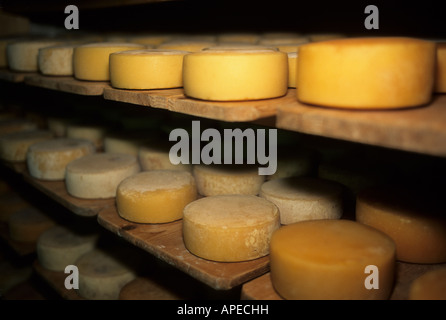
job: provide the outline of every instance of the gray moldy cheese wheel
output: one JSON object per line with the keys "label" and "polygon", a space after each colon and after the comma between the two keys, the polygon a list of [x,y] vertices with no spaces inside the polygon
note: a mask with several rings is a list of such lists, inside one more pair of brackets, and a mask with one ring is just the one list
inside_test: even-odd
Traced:
{"label": "gray moldy cheese wheel", "polygon": [[6,161],[17,162],[22,162],[26,161],[26,154],[29,146],[35,143],[53,138],[52,132],[45,130],[32,130],[30,131],[23,131],[15,132],[0,136],[0,158]]}
{"label": "gray moldy cheese wheel", "polygon": [[272,233],[280,227],[279,209],[271,202],[259,197],[251,195],[220,195],[201,198],[191,203],[185,207],[183,214],[183,238],[186,248],[193,254],[199,257],[213,261],[228,262],[248,261],[268,255],[269,251],[269,244]]}
{"label": "gray moldy cheese wheel", "polygon": [[140,172],[140,166],[137,157],[129,154],[113,153],[92,153],[74,160],[69,163],[66,168],[66,172],[65,181],[67,190],[69,194],[75,197],[86,199],[95,199],[112,198],[116,196],[116,191],[118,186],[121,181],[130,176]]}
{"label": "gray moldy cheese wheel", "polygon": [[48,229],[38,237],[36,251],[38,260],[41,266],[49,270],[56,271],[65,271],[66,266],[74,264],[79,257],[95,248],[98,235],[93,233],[81,233],[64,226],[57,225]]}
{"label": "gray moldy cheese wheel", "polygon": [[48,229],[55,225],[55,223],[51,218],[41,211],[33,207],[29,207],[20,210],[16,212],[11,215],[8,222],[9,232],[11,239],[18,242],[23,242],[30,243],[36,242],[41,234]]}
{"label": "gray moldy cheese wheel", "polygon": [[30,146],[27,153],[27,165],[30,175],[35,178],[45,180],[64,180],[66,168],[69,162],[88,154],[94,153],[96,150],[92,142],[84,139],[64,138],[57,138],[36,143]]}
{"label": "gray moldy cheese wheel", "polygon": [[264,183],[261,187],[260,196],[276,204],[280,211],[281,224],[289,224],[305,220],[328,219],[340,219],[343,214],[343,192],[344,188],[342,185],[332,181],[310,177],[290,177],[286,178],[278,178]]}

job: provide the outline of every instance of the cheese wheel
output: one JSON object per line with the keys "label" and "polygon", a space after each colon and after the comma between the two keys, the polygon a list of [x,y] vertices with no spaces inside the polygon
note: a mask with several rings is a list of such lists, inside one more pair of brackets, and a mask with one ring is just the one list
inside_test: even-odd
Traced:
{"label": "cheese wheel", "polygon": [[129,131],[125,130],[120,132],[109,132],[105,134],[104,141],[104,151],[108,153],[123,153],[138,156],[139,151],[140,147],[144,145],[147,141],[151,141],[153,133],[146,131]]}
{"label": "cheese wheel", "polygon": [[285,225],[307,220],[328,219],[341,219],[343,212],[343,186],[332,181],[310,177],[290,177],[286,178],[280,178],[265,182],[261,187],[260,196],[276,204],[280,211],[281,224]]}
{"label": "cheese wheel", "polygon": [[279,51],[278,48],[271,46],[253,45],[249,44],[235,43],[225,43],[221,44],[218,44],[214,46],[202,49],[202,51],[222,51],[222,50],[226,51],[253,50],[266,50]]}
{"label": "cheese wheel", "polygon": [[67,125],[66,132],[66,137],[76,139],[85,139],[91,141],[98,150],[103,149],[104,138],[108,129],[105,126],[97,124],[79,123],[71,123]]}
{"label": "cheese wheel", "polygon": [[198,193],[204,196],[210,196],[228,194],[234,194],[255,195],[259,194],[260,188],[262,184],[265,180],[265,176],[258,174],[258,169],[252,166],[234,165],[194,165],[193,169],[193,173],[196,180]]}
{"label": "cheese wheel", "polygon": [[74,265],[77,259],[86,253],[94,249],[98,238],[98,234],[92,234],[77,232],[67,227],[59,225],[55,225],[42,233],[37,240],[36,249],[37,258],[41,266],[46,269],[54,271],[61,271],[63,272],[68,265]]}
{"label": "cheese wheel", "polygon": [[415,279],[411,284],[409,290],[408,300],[446,300],[446,267],[440,267],[433,270],[427,272]]}
{"label": "cheese wheel", "polygon": [[95,248],[78,258],[75,263],[79,271],[79,285],[78,294],[85,299],[94,300],[115,300],[119,299],[119,294],[123,286],[136,278],[137,274],[133,268],[125,263],[123,254],[115,256],[112,248],[100,249],[102,248]]}
{"label": "cheese wheel", "polygon": [[437,54],[436,75],[434,88],[434,92],[439,93],[446,93],[446,42],[438,42],[437,45]]}
{"label": "cheese wheel", "polygon": [[274,204],[257,196],[245,195],[220,195],[201,198],[191,203],[184,208],[183,221],[183,238],[186,248],[193,254],[204,259],[223,262],[235,262],[253,260],[269,254],[269,244],[272,233],[280,227],[279,210]]}
{"label": "cheese wheel", "polygon": [[288,87],[292,88],[296,88],[296,84],[297,66],[297,61],[298,53],[296,52],[289,52],[287,53],[288,57],[288,64],[289,68],[288,69],[289,73],[288,82]]}
{"label": "cheese wheel", "polygon": [[266,176],[266,180],[272,180],[278,178],[283,178],[297,176],[313,176],[317,173],[318,163],[318,154],[316,150],[302,147],[291,144],[286,146],[286,143],[283,147],[279,147],[278,152],[276,173]]}
{"label": "cheese wheel", "polygon": [[12,119],[8,119],[2,120],[0,122],[0,137],[6,134],[12,133],[15,132],[26,131],[37,130],[38,128],[37,124],[27,119],[21,118],[16,118]]}
{"label": "cheese wheel", "polygon": [[58,45],[62,43],[62,41],[52,40],[21,40],[19,41],[12,42],[7,45],[7,57],[9,68],[14,71],[25,72],[36,72],[39,70],[38,65],[38,59],[39,49],[50,46]]}
{"label": "cheese wheel", "polygon": [[30,146],[27,153],[27,165],[30,175],[35,178],[45,180],[65,180],[65,175],[66,167],[69,162],[81,157],[95,152],[95,148],[91,141],[81,139],[65,138],[57,138],[36,143]]}
{"label": "cheese wheel", "polygon": [[236,32],[232,33],[222,33],[218,35],[217,36],[217,42],[222,43],[234,43],[251,44],[255,44],[259,41],[260,37],[260,34],[254,33],[247,33]]}
{"label": "cheese wheel", "polygon": [[[365,300],[388,299],[393,288],[395,268],[395,245],[390,237],[375,229],[353,221],[340,219],[341,220],[320,220],[304,221],[281,227],[272,235],[270,249],[270,271],[272,284],[277,293],[284,299],[297,300]],[[370,275],[367,266],[373,266],[377,268]]]}
{"label": "cheese wheel", "polygon": [[128,41],[134,43],[153,46],[157,46],[164,42],[168,41],[173,37],[167,34],[154,34],[152,35],[138,35],[132,36],[128,38]]}
{"label": "cheese wheel", "polygon": [[428,194],[424,191],[406,187],[385,185],[367,188],[358,193],[356,204],[356,221],[371,226],[387,234],[395,241],[397,249],[397,260],[414,263],[439,263],[446,262],[446,216],[444,212],[444,206],[439,199],[442,195]]}
{"label": "cheese wheel", "polygon": [[10,191],[0,195],[0,222],[8,222],[11,215],[20,210],[31,206],[29,202],[25,200],[22,196],[14,192]]}
{"label": "cheese wheel", "polygon": [[154,49],[148,49],[144,50],[135,50],[112,53],[110,56],[110,82],[113,87],[123,89],[161,89],[182,87],[183,83],[182,79],[183,59],[184,55],[188,53],[187,51]]}
{"label": "cheese wheel", "polygon": [[155,170],[141,172],[125,179],[118,185],[116,196],[116,202],[118,214],[124,219],[138,223],[166,223],[181,219],[183,215],[183,210],[186,205],[197,198],[197,194],[195,182],[193,177],[190,173],[185,171],[163,170]]}
{"label": "cheese wheel", "polygon": [[66,167],[65,185],[69,194],[75,197],[85,199],[98,199],[115,198],[117,187],[121,181],[130,176],[140,172],[140,166],[137,157],[133,155],[116,153],[93,153],[81,157],[70,162]]}
{"label": "cheese wheel", "polygon": [[26,156],[29,146],[35,143],[53,138],[52,132],[45,130],[33,130],[29,131],[24,131],[16,132],[4,135],[0,137],[0,158],[6,161],[17,162],[22,162],[26,161]]}
{"label": "cheese wheel", "polygon": [[286,94],[288,86],[288,64],[287,53],[269,50],[242,50],[210,50],[188,54],[184,56],[183,67],[183,85],[185,94],[190,97],[204,100],[227,101],[265,99],[279,97]]}
{"label": "cheese wheel", "polygon": [[170,50],[175,50],[191,52],[198,52],[205,48],[213,46],[217,43],[213,41],[199,40],[170,40],[172,41],[167,41],[157,46],[157,49]]}
{"label": "cheese wheel", "polygon": [[307,36],[311,42],[324,41],[343,38],[347,37],[343,34],[339,33],[310,33],[312,34],[308,34]]}
{"label": "cheese wheel", "polygon": [[57,117],[48,117],[47,120],[47,126],[49,131],[53,132],[54,136],[57,137],[66,137],[66,135],[67,127],[70,122],[70,120],[65,118]]}
{"label": "cheese wheel", "polygon": [[299,49],[298,70],[296,81],[297,91],[297,99],[302,102],[321,106],[354,109],[394,109],[418,106],[425,104],[431,101],[434,82],[434,76],[436,56],[436,46],[434,42],[412,38],[394,37],[372,37],[370,38],[348,38],[316,42],[302,45]]}
{"label": "cheese wheel", "polygon": [[126,284],[121,290],[119,296],[119,300],[178,300],[182,298],[174,292],[164,287],[157,282],[156,279],[152,280],[151,278],[140,276]]}
{"label": "cheese wheel", "polygon": [[48,229],[54,226],[55,222],[48,216],[38,209],[31,206],[20,210],[16,212],[11,215],[8,221],[9,234],[11,239],[18,242],[32,243],[36,242],[41,234]]}
{"label": "cheese wheel", "polygon": [[170,161],[169,155],[170,149],[170,145],[166,144],[161,141],[154,142],[150,142],[141,146],[138,152],[138,157],[143,171],[158,170],[176,170],[187,171],[192,172],[192,165],[188,163],[184,163],[174,164]]}
{"label": "cheese wheel", "polygon": [[109,55],[114,52],[140,49],[144,49],[143,45],[132,43],[122,43],[104,42],[102,43],[91,43],[77,46],[74,50],[73,55],[73,73],[75,78],[80,80],[101,81],[107,81],[110,79],[109,68]]}
{"label": "cheese wheel", "polygon": [[38,68],[40,72],[44,75],[53,76],[73,76],[73,55],[74,49],[78,44],[64,44],[66,45],[52,46],[39,49],[38,54]]}

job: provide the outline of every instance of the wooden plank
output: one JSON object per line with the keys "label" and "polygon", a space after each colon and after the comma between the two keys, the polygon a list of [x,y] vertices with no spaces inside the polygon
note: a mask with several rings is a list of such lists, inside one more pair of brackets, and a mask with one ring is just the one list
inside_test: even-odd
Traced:
{"label": "wooden plank", "polygon": [[43,88],[61,91],[80,95],[95,96],[99,96],[103,94],[105,88],[109,87],[109,82],[101,81],[84,81],[78,80],[72,77],[45,76],[40,74],[33,74],[25,77],[24,81],[26,84]]}
{"label": "wooden plank", "polygon": [[170,99],[174,99],[178,97],[183,97],[183,90],[181,89],[150,90],[125,90],[108,87],[109,88],[104,89],[104,99],[110,100],[134,104],[144,106],[150,106],[156,108],[164,109],[168,109],[168,102]]}
{"label": "wooden plank", "polygon": [[422,107],[406,109],[378,111],[352,110],[331,109],[307,105],[296,101],[287,105],[278,106],[276,126],[279,128],[344,140],[386,147],[438,156],[446,157],[446,95],[434,95],[431,104]]}
{"label": "wooden plank", "polygon": [[118,214],[115,207],[107,207],[98,214],[97,218],[100,225],[112,232],[122,237],[131,243],[184,272],[215,289],[220,290],[227,290],[240,285],[258,276],[267,272],[269,268],[269,256],[245,262],[229,263],[224,263],[211,261],[200,258],[190,253],[184,245],[182,235],[182,220],[170,223],[162,224],[143,224],[133,223],[123,219]]}
{"label": "wooden plank", "polygon": [[15,83],[24,82],[25,78],[26,77],[33,74],[34,73],[26,72],[15,72],[5,68],[1,69],[0,70],[0,80],[5,80],[3,81],[11,82]]}

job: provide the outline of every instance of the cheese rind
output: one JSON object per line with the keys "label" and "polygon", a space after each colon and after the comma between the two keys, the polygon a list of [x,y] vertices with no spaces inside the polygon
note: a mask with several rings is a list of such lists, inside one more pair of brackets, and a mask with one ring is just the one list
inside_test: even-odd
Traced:
{"label": "cheese rind", "polygon": [[194,178],[189,172],[174,170],[154,170],[152,171],[144,171],[124,179],[118,186],[116,196],[116,202],[118,214],[124,219],[138,223],[164,223],[176,221],[183,217],[183,210],[186,205],[197,198],[197,192]]}
{"label": "cheese rind", "polygon": [[[282,227],[274,233],[271,239],[270,254],[270,263],[271,281],[277,293],[285,299],[295,300],[361,300],[388,299],[393,288],[395,265],[395,244],[387,235],[371,227],[349,220],[314,220],[299,222]],[[368,277],[367,266],[376,266],[378,272],[372,282]],[[374,282],[375,289],[368,289],[366,285]]]}
{"label": "cheese rind", "polygon": [[446,93],[446,42],[438,42],[437,45],[437,54],[436,75],[434,88],[434,92],[441,93]]}
{"label": "cheese rind", "polygon": [[205,197],[191,203],[185,207],[183,219],[183,238],[186,248],[195,255],[208,260],[226,262],[247,261],[268,255],[270,238],[273,232],[278,229],[280,225],[278,208],[272,203],[257,196],[245,195],[221,195]]}
{"label": "cheese rind", "polygon": [[153,142],[141,146],[138,151],[138,157],[143,171],[158,170],[184,170],[190,172],[192,172],[193,165],[184,163],[174,164],[170,161],[169,154],[170,150],[170,146],[166,144],[162,144],[161,142]]}
{"label": "cheese rind", "polygon": [[423,105],[431,101],[433,88],[436,57],[436,43],[429,41],[411,38],[395,37],[348,38],[316,42],[302,45],[299,49],[298,70],[296,81],[297,88],[297,99],[304,103],[330,107],[360,109],[396,109]]}
{"label": "cheese rind", "polygon": [[81,139],[85,139],[91,141],[95,146],[97,150],[103,148],[104,137],[105,137],[107,130],[105,126],[97,124],[79,123],[71,123],[67,125],[66,132],[66,137],[68,138]]}
{"label": "cheese rind", "polygon": [[66,167],[65,183],[68,193],[73,196],[84,199],[103,199],[115,197],[117,188],[120,182],[126,178],[141,171],[138,159],[134,155],[115,153],[93,153],[81,157],[70,162]]}
{"label": "cheese rind", "polygon": [[39,49],[50,46],[58,45],[62,43],[61,41],[49,40],[21,40],[9,43],[6,48],[7,52],[7,59],[9,68],[14,71],[27,72],[36,72],[39,70],[38,65],[38,59]]}
{"label": "cheese rind", "polygon": [[35,143],[53,138],[52,132],[45,130],[34,130],[30,131],[21,131],[8,134],[4,135],[0,137],[0,158],[6,161],[17,162],[22,162],[26,161],[26,156],[29,146]]}
{"label": "cheese rind", "polygon": [[55,222],[44,213],[39,210],[35,208],[30,206],[30,207],[22,209],[12,214],[8,220],[9,234],[12,240],[19,242],[23,242],[30,243],[37,242],[40,235],[45,231],[55,225]]}
{"label": "cheese rind", "polygon": [[297,65],[298,53],[296,52],[289,52],[287,53],[288,57],[288,66],[289,74],[288,83],[288,87],[292,88],[296,88],[296,81],[297,69]]}
{"label": "cheese rind", "polygon": [[73,53],[76,46],[75,44],[67,44],[69,45],[49,46],[51,47],[40,48],[38,52],[38,68],[40,72],[44,75],[53,76],[73,76]]}
{"label": "cheese rind", "polygon": [[288,64],[287,53],[269,50],[241,50],[211,50],[191,53],[184,56],[183,69],[183,85],[185,94],[190,97],[204,100],[227,101],[269,99],[285,95],[288,87]]}
{"label": "cheese rind", "polygon": [[410,285],[408,299],[411,300],[446,300],[446,267],[440,267],[433,270],[427,272],[415,279]]}

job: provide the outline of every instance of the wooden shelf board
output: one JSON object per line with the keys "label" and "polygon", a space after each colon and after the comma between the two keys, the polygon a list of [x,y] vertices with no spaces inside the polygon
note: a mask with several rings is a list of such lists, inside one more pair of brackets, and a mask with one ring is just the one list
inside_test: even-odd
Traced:
{"label": "wooden shelf board", "polygon": [[152,254],[156,257],[164,261],[200,281],[217,290],[229,290],[265,273],[269,270],[269,256],[245,262],[230,263],[216,262],[203,259],[191,254],[184,245],[182,235],[182,220],[170,223],[162,224],[143,224],[133,223],[123,219],[118,214],[115,207],[107,207],[98,214],[97,218],[100,225],[112,232],[125,239],[136,246]]}
{"label": "wooden shelf board", "polygon": [[1,68],[3,69],[0,69],[0,80],[3,80],[9,82],[17,83],[24,82],[25,78],[26,77],[33,74],[34,73],[24,72],[15,72],[5,68]]}
{"label": "wooden shelf board", "polygon": [[296,101],[287,105],[278,106],[276,128],[279,128],[327,137],[414,152],[422,153],[442,157],[446,156],[446,95],[434,95],[431,104],[422,107],[406,109],[378,111],[352,110],[331,109],[307,105]]}

